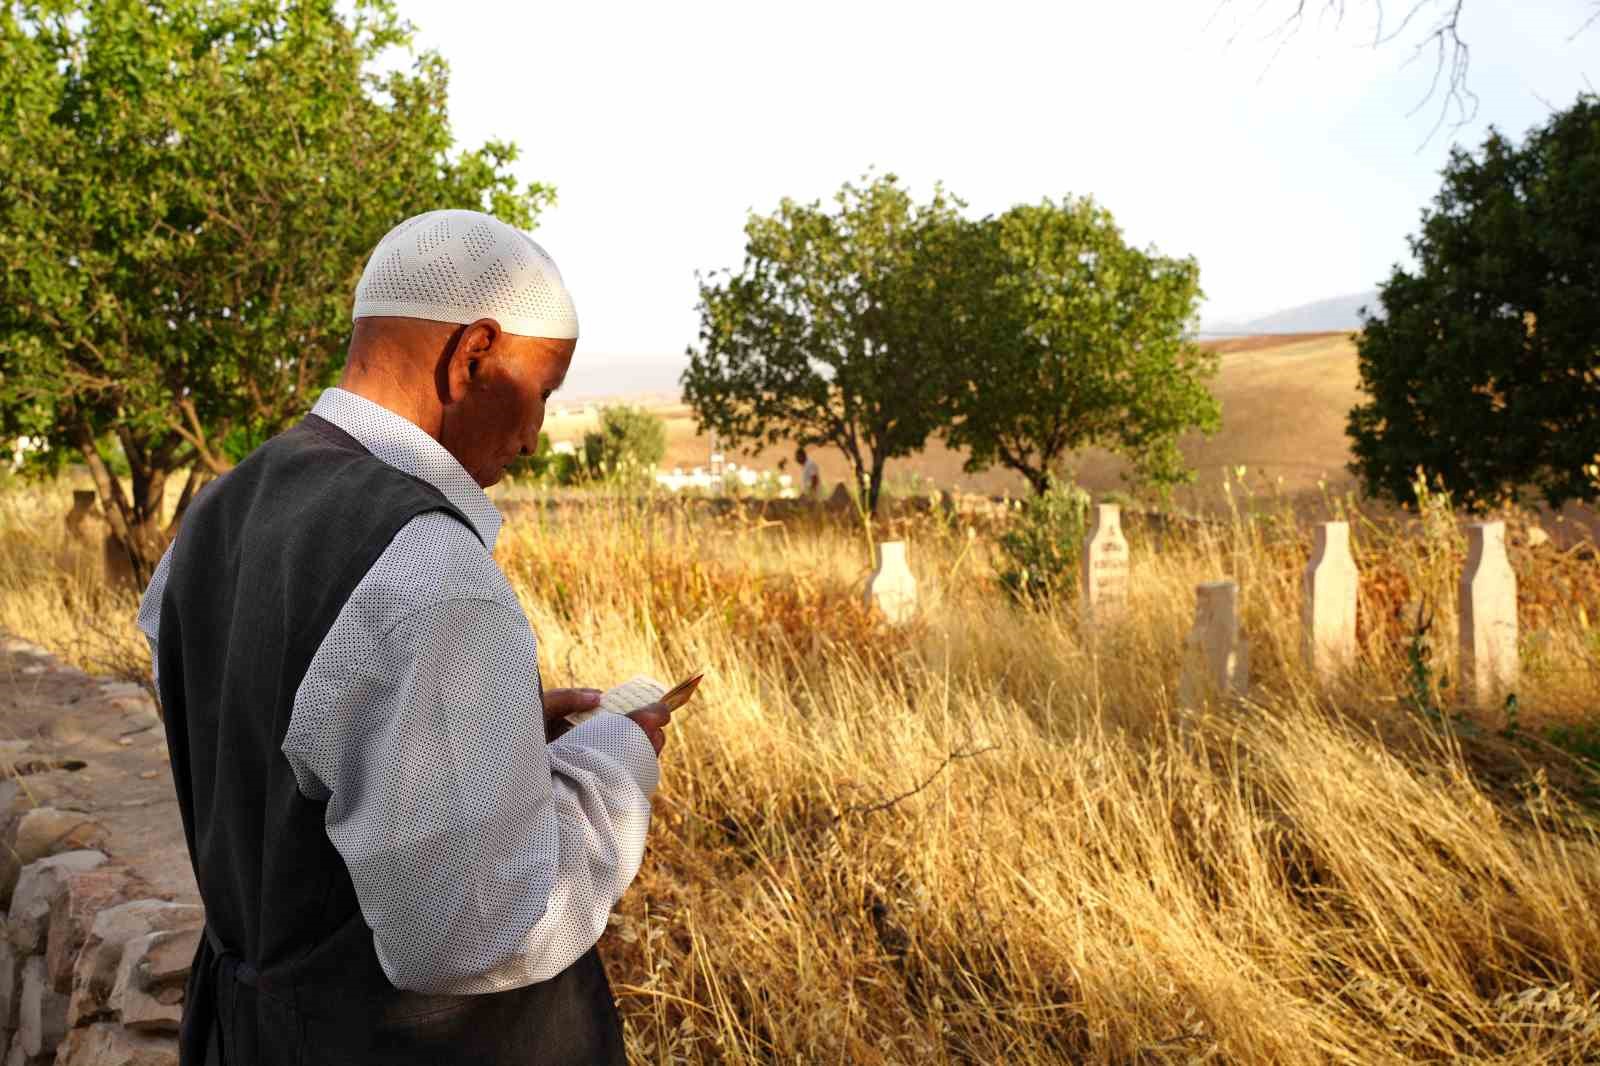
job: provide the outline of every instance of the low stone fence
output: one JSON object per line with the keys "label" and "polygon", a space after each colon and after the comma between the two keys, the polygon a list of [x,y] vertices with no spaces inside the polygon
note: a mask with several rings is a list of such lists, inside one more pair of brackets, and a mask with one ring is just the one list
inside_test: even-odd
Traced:
{"label": "low stone fence", "polygon": [[187,977],[203,928],[203,915],[186,862],[162,736],[153,704],[138,686],[94,678],[61,665],[40,648],[7,637],[0,641],[0,709],[13,740],[0,741],[0,1002],[0,1061],[5,1066],[177,1066],[177,1035]]}
{"label": "low stone fence", "polygon": [[5,1066],[25,1066],[53,1062],[70,1066],[174,1066],[178,1061],[176,1038],[187,976],[202,932],[202,907],[141,897],[137,876],[96,850],[80,849],[44,857],[22,868],[11,898],[0,955],[0,1045],[7,1047]]}
{"label": "low stone fence", "polygon": [[[0,1046],[6,1050],[4,1066],[27,1066],[52,1062],[74,1066],[175,1066],[178,1060],[176,1039],[185,983],[203,928],[202,907],[143,896],[148,889],[133,872],[96,849],[72,849],[37,859],[21,867],[11,892],[0,950]],[[34,845],[38,824],[54,823],[64,813],[41,807],[24,814],[18,836],[25,849]],[[71,832],[50,841],[70,845]]]}

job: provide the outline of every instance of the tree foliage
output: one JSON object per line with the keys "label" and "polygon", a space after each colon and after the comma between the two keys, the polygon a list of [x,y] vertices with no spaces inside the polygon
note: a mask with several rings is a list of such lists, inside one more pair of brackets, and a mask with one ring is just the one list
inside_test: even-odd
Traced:
{"label": "tree foliage", "polygon": [[946,381],[954,355],[943,301],[955,266],[957,203],[938,189],[927,203],[917,204],[892,173],[844,185],[834,198],[835,210],[784,199],[773,215],[748,217],[743,267],[712,275],[700,285],[701,334],[682,379],[684,395],[702,425],[731,443],[794,439],[803,445],[832,444],[848,457],[868,508],[876,509],[886,460],[915,453],[945,420]]}
{"label": "tree foliage", "polygon": [[948,328],[970,333],[970,342],[957,346],[973,359],[955,381],[950,442],[969,451],[968,471],[998,464],[1021,473],[1040,494],[1045,491],[1062,456],[1093,445],[1128,456],[1138,478],[1165,485],[1189,476],[1176,442],[1185,430],[1215,431],[1221,412],[1205,383],[1216,374],[1218,359],[1187,339],[1201,299],[1197,263],[1128,247],[1109,212],[1088,198],[1070,199],[1018,206],[972,226],[964,248],[965,281],[950,295],[949,307],[965,303],[969,310]]}
{"label": "tree foliage", "polygon": [[1504,493],[1518,498],[1530,487],[1552,504],[1596,497],[1596,486],[1582,471],[1600,450],[1600,99],[1588,95],[1529,134],[1520,148],[1493,130],[1477,155],[1456,148],[1444,171],[1442,188],[1411,242],[1417,269],[1396,268],[1380,290],[1382,317],[1367,316],[1358,342],[1361,386],[1370,399],[1352,410],[1348,423],[1355,459],[1351,467],[1372,493],[1410,502],[1416,467],[1469,506],[1479,507]]}
{"label": "tree foliage", "polygon": [[666,450],[666,429],[664,419],[644,408],[627,405],[611,405],[601,408],[598,430],[584,435],[585,461],[591,476],[632,481],[647,479],[664,458]]}
{"label": "tree foliage", "polygon": [[[0,432],[38,434],[84,455],[112,523],[143,576],[165,544],[161,501],[168,476],[189,467],[184,503],[205,476],[226,470],[230,458],[285,426],[337,372],[348,335],[350,301],[367,253],[388,228],[408,214],[439,207],[478,207],[518,225],[531,225],[551,190],[516,184],[507,170],[516,150],[499,142],[454,155],[446,112],[447,68],[437,55],[421,54],[409,70],[374,73],[374,60],[411,39],[387,0],[361,0],[346,17],[331,0],[27,0],[0,5],[0,381]],[[119,439],[131,470],[132,494],[110,475],[97,441],[110,431]]]}

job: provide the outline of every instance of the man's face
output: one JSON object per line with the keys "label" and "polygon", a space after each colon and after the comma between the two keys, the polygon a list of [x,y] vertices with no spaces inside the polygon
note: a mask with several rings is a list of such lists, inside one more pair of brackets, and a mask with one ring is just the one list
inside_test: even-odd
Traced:
{"label": "man's face", "polygon": [[484,489],[498,482],[511,462],[536,450],[548,398],[562,384],[573,356],[577,341],[526,337],[502,333],[492,321],[481,320],[463,328],[447,363],[440,367],[440,387],[446,398],[439,440]]}

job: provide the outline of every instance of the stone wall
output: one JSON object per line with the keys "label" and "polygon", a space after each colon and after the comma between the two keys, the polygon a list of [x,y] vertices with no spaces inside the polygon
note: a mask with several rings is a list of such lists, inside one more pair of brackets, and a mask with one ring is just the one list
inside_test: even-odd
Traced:
{"label": "stone wall", "polygon": [[0,1066],[37,1066],[48,1063],[94,1066],[177,1066],[177,1030],[187,976],[204,924],[191,874],[154,703],[137,685],[112,682],[67,669],[32,644],[0,638],[0,715],[13,739],[0,741],[0,1059]]}
{"label": "stone wall", "polygon": [[203,908],[145,896],[150,887],[129,869],[94,849],[73,849],[36,859],[21,868],[10,898],[0,949],[0,1042],[4,1066],[33,1066],[53,1062],[70,1066],[175,1066],[178,1060],[176,1039],[185,983],[203,928]]}

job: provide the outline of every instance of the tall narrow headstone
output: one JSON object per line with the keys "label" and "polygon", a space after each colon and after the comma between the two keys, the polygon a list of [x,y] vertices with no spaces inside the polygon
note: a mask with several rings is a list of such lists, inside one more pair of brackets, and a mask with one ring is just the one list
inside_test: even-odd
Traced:
{"label": "tall narrow headstone", "polygon": [[1113,504],[1096,505],[1092,526],[1083,547],[1080,563],[1080,586],[1084,615],[1091,625],[1109,620],[1126,606],[1129,582],[1129,552],[1120,524],[1120,508]]}
{"label": "tall narrow headstone", "polygon": [[1248,646],[1239,636],[1238,585],[1234,580],[1199,584],[1196,589],[1197,603],[1195,625],[1186,639],[1184,671],[1180,682],[1179,701],[1182,706],[1196,707],[1211,693],[1226,695],[1243,694],[1248,688]]}
{"label": "tall narrow headstone", "polygon": [[1356,633],[1358,574],[1350,549],[1349,528],[1347,521],[1323,522],[1316,527],[1314,546],[1303,580],[1303,605],[1304,653],[1308,668],[1315,675],[1326,680],[1353,662],[1357,650]]}
{"label": "tall narrow headstone", "polygon": [[1460,649],[1459,672],[1463,696],[1476,705],[1485,707],[1497,704],[1517,684],[1519,669],[1517,641],[1516,580],[1505,551],[1505,526],[1503,520],[1468,524],[1468,555],[1459,586],[1459,631]]}
{"label": "tall narrow headstone", "polygon": [[73,492],[73,506],[65,518],[65,526],[70,535],[83,539],[82,527],[87,520],[98,517],[95,510],[97,497],[95,490],[75,490]]}
{"label": "tall narrow headstone", "polygon": [[866,601],[869,606],[876,605],[890,622],[897,625],[907,621],[914,614],[917,601],[917,584],[907,564],[905,541],[879,543],[877,547],[877,566],[869,579],[866,590]]}

